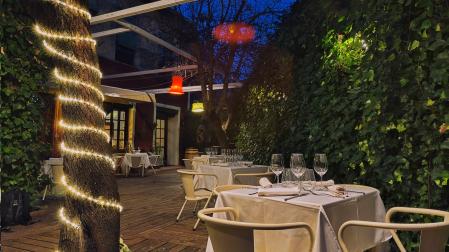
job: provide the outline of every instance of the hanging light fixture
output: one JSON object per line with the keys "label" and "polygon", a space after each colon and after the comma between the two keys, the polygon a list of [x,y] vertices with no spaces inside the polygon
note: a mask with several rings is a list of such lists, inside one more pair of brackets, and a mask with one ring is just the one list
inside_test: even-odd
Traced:
{"label": "hanging light fixture", "polygon": [[169,93],[172,94],[176,95],[180,95],[184,94],[183,87],[183,77],[180,75],[173,75],[172,78],[172,83],[169,90]]}
{"label": "hanging light fixture", "polygon": [[204,112],[204,106],[203,102],[200,102],[196,101],[192,103],[192,112],[195,113],[199,113]]}
{"label": "hanging light fixture", "polygon": [[255,29],[251,26],[247,24],[243,23],[226,23],[216,26],[213,30],[213,36],[219,41],[224,43],[235,44],[242,44],[247,43],[251,41],[255,38]]}

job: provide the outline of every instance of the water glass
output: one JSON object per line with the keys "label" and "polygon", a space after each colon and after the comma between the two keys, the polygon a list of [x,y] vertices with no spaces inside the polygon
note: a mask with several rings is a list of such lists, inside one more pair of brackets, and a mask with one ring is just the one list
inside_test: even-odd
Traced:
{"label": "water glass", "polygon": [[313,191],[315,188],[316,183],[314,171],[311,169],[306,169],[302,177],[301,176],[302,186],[305,191]]}
{"label": "water glass", "polygon": [[282,173],[284,169],[283,157],[282,154],[272,154],[271,163],[271,164],[270,168],[275,175],[276,175],[277,183],[278,185],[279,183],[279,177]]}

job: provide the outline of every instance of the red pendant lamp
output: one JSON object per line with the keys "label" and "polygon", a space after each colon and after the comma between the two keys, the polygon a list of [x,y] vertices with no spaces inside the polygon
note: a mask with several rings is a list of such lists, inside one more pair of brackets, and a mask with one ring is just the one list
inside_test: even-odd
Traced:
{"label": "red pendant lamp", "polygon": [[183,77],[179,75],[173,75],[172,78],[172,83],[170,87],[169,92],[171,94],[177,95],[181,95],[184,94],[183,87]]}

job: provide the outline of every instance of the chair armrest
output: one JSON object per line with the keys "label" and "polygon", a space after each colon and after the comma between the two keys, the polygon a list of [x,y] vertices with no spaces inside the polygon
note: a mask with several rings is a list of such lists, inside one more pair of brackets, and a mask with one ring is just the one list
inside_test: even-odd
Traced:
{"label": "chair armrest", "polygon": [[399,213],[416,214],[425,215],[438,216],[442,217],[446,220],[449,220],[449,212],[447,212],[439,210],[420,208],[402,207],[394,207],[390,209],[386,212],[385,221],[388,223],[392,222],[391,221],[392,214]]}
{"label": "chair armrest", "polygon": [[239,219],[239,215],[237,211],[233,208],[229,207],[224,207],[220,208],[208,208],[201,210],[198,212],[198,216],[203,215],[205,215],[217,213],[232,213],[234,220],[238,220]]}

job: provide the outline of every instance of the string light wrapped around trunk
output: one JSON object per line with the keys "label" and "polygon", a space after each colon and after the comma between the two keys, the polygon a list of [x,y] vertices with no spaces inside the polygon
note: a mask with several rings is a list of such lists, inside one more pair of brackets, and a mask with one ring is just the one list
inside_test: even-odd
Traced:
{"label": "string light wrapped around trunk", "polygon": [[181,95],[184,94],[183,87],[183,77],[179,75],[173,75],[172,78],[172,83],[170,87],[169,92],[171,94],[177,95]]}
{"label": "string light wrapped around trunk", "polygon": [[[96,78],[101,78],[102,74],[97,65],[86,62],[63,50],[55,46],[62,42],[81,43],[89,45],[92,50],[95,50],[96,41],[90,36],[86,36],[64,32],[54,31],[37,23],[34,28],[36,34],[43,38],[42,42],[43,46],[47,53],[57,58],[75,66],[80,67],[92,72]],[[80,106],[94,111],[97,116],[103,120],[106,114],[102,108],[104,96],[100,89],[92,83],[86,81],[78,78],[76,73],[62,73],[58,68],[54,68],[52,73],[55,81],[62,85],[69,85],[87,90],[95,94],[91,97],[78,97],[71,93],[63,92],[57,95],[58,100],[66,106]],[[108,199],[102,196],[96,196],[75,184],[71,183],[66,175],[62,175],[61,182],[71,196],[101,208],[109,208],[121,212],[124,208],[114,199]],[[75,157],[81,159],[94,159],[104,162],[113,169],[115,165],[114,161],[108,154],[97,152],[97,150],[90,150],[84,149],[76,145],[68,145],[61,141],[61,150],[64,156]],[[61,119],[57,125],[64,130],[64,134],[85,134],[90,137],[93,134],[100,136],[106,143],[110,140],[108,134],[104,132],[100,125],[87,125],[76,122]],[[61,208],[58,213],[61,222],[76,230],[81,231],[83,227],[79,218],[75,213],[71,213],[69,209]],[[86,19],[90,19],[89,11],[60,0],[43,0],[59,6],[66,11],[79,15]]]}

